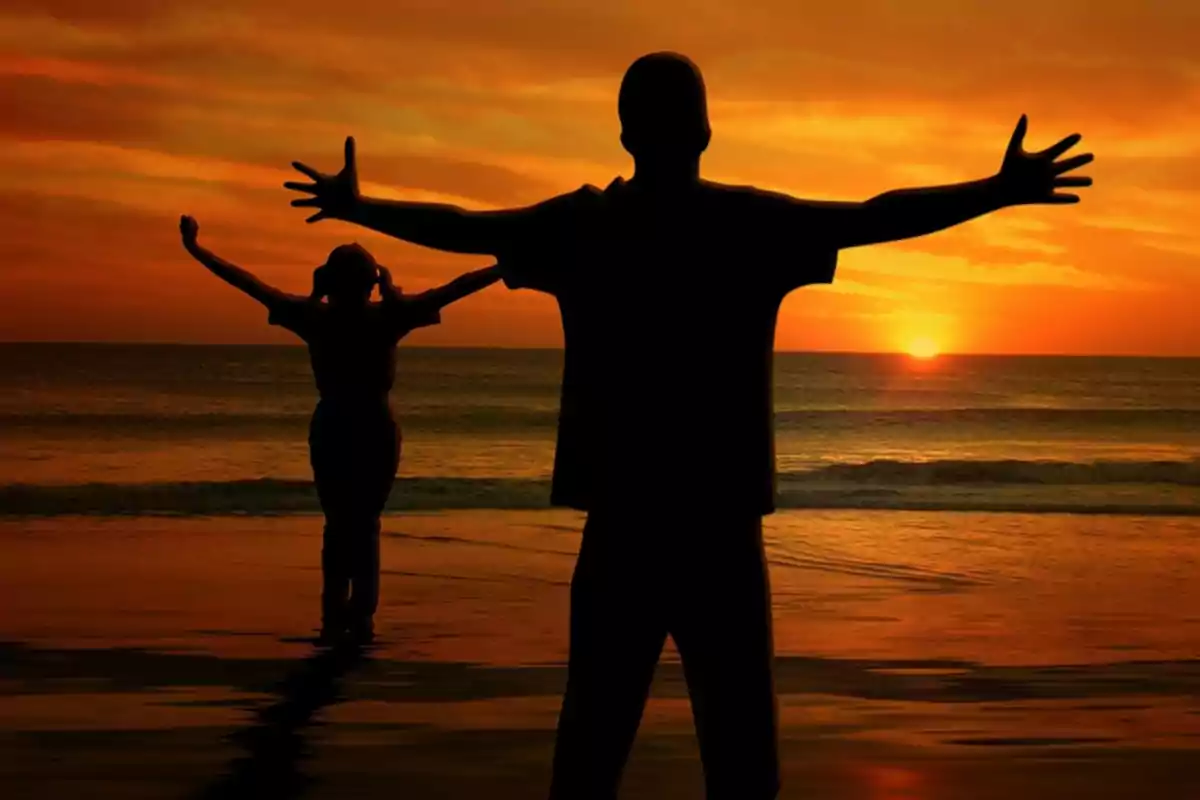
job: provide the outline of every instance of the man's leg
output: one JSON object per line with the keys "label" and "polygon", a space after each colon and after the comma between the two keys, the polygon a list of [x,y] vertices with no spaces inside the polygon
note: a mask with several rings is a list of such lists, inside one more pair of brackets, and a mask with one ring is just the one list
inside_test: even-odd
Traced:
{"label": "man's leg", "polygon": [[671,585],[670,629],[681,656],[689,689],[705,773],[707,800],[773,800],[779,793],[778,734],[777,711],[773,677],[773,644],[769,580],[761,536],[761,518],[753,517],[723,522],[712,520],[700,524],[680,555]]}
{"label": "man's leg", "polygon": [[587,523],[571,586],[570,645],[567,686],[558,727],[551,790],[551,800],[615,800],[621,775],[640,722],[653,674],[666,634],[652,563],[629,544],[639,538],[610,519],[598,522],[594,515]]}

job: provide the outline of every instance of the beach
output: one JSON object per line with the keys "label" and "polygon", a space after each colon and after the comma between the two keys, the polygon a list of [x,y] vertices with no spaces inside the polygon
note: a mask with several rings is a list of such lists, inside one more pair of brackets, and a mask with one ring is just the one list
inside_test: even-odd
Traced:
{"label": "beach", "polygon": [[[310,644],[318,606],[319,516],[8,520],[0,524],[3,633],[0,784],[8,797],[226,797],[240,781],[268,776],[283,797],[531,797],[544,795],[565,657],[567,592],[580,519],[574,513],[460,511],[387,517],[379,646],[358,662],[331,666]],[[1118,517],[813,510],[775,515],[766,528],[774,592],[785,797],[886,798],[1015,797],[1194,797],[1200,788],[1194,765],[1200,740],[1199,588],[1193,579],[1200,556],[1200,520],[1162,517],[1148,527]],[[700,771],[684,686],[674,655],[665,654],[625,784],[625,797],[699,797]],[[1119,568],[1099,568],[1088,552],[1100,542],[1119,557]]]}
{"label": "beach", "polygon": [[[561,352],[401,349],[395,400],[405,439],[401,474],[385,515],[379,646],[365,654],[316,651],[321,519],[310,479],[305,438],[314,398],[305,352],[295,347],[0,345],[0,796],[7,798],[344,797],[527,798],[545,796],[566,656],[568,591],[583,515],[548,507]],[[765,525],[773,591],[785,798],[904,800],[952,798],[1191,798],[1200,796],[1200,503],[1200,359],[947,357],[924,361],[887,356],[777,354],[775,382],[780,509]],[[624,783],[623,798],[702,797],[700,764],[680,665],[668,644]]]}

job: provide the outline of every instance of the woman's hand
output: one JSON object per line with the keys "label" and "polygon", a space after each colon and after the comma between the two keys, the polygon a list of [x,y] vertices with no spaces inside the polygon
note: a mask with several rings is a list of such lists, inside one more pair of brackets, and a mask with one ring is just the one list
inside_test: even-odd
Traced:
{"label": "woman's hand", "polygon": [[326,266],[322,265],[314,269],[312,277],[312,289],[309,299],[315,302],[319,302],[328,295],[328,270]]}
{"label": "woman's hand", "polygon": [[386,302],[394,301],[403,299],[403,291],[394,285],[393,278],[389,269],[383,266],[378,266],[378,283],[380,290],[381,299]]}
{"label": "woman's hand", "polygon": [[179,227],[182,240],[185,247],[190,249],[196,246],[198,237],[199,227],[198,223],[195,218],[184,214],[180,219]]}

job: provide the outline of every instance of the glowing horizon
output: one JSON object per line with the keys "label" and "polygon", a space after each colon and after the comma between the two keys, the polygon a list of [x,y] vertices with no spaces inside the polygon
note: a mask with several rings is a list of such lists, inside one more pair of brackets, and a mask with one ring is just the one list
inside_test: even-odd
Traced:
{"label": "glowing horizon", "polygon": [[[20,0],[1,11],[0,80],[9,114],[0,119],[0,241],[3,253],[0,341],[49,340],[288,343],[287,335],[266,325],[265,313],[190,262],[175,240],[177,214],[197,215],[205,245],[290,291],[305,292],[311,270],[336,243],[361,240],[412,290],[427,287],[489,260],[436,254],[339,223],[306,226],[281,187],[293,158],[334,169],[346,134],[357,136],[365,191],[487,208],[523,205],[631,171],[617,138],[616,91],[623,69],[640,53],[667,48],[691,54],[707,76],[714,140],[703,166],[706,177],[818,198],[863,199],[887,189],[984,177],[995,170],[1016,117],[1030,114],[1029,147],[1038,149],[1077,129],[1099,160],[1086,171],[1097,179],[1080,206],[1012,209],[938,236],[843,252],[835,285],[799,290],[782,307],[776,343],[781,352],[910,352],[915,339],[928,338],[941,353],[1200,355],[1200,228],[1200,58],[1194,45],[1200,9],[1163,0],[1134,8],[1102,8],[1075,0],[948,12],[942,4],[869,1],[803,10],[774,0],[759,0],[731,9],[673,1],[652,8],[468,2],[444,10],[436,4],[366,0],[351,15],[311,0],[209,4]],[[556,308],[549,298],[495,288],[446,311],[443,325],[414,335],[416,345],[555,347],[562,343]],[[751,265],[730,264],[729,281]]]}

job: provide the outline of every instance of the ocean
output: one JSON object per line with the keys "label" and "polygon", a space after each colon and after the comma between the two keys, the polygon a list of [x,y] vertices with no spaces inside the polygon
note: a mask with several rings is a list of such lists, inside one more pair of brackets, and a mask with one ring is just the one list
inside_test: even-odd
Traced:
{"label": "ocean", "polygon": [[[311,694],[324,700],[285,735],[309,756],[284,766],[315,781],[313,797],[386,796],[402,785],[414,796],[531,797],[545,792],[567,656],[569,587],[583,519],[578,512],[548,509],[561,352],[401,348],[395,402],[406,434],[401,477],[383,521],[379,647],[337,690],[324,683],[308,637],[319,620],[321,519],[307,469],[306,432],[315,399],[304,350],[294,347],[2,345],[0,357],[0,609],[0,697],[0,781],[12,796],[69,796],[81,786],[107,786],[113,796],[176,797],[237,771],[256,752],[230,743],[258,741]],[[785,797],[1102,798],[1200,796],[1195,754],[1200,744],[1200,360],[943,356],[925,362],[898,355],[778,354],[776,392],[781,509],[763,525],[770,570]],[[635,746],[623,797],[700,797],[700,764],[678,654],[667,648]]]}
{"label": "ocean", "polygon": [[[776,426],[781,508],[860,508],[1194,515],[1200,513],[1200,359],[1107,357],[946,356],[924,361],[898,355],[779,353],[776,357]],[[301,347],[63,344],[0,344],[0,514],[267,514],[317,510],[310,486],[305,433],[315,397],[305,351]],[[391,501],[391,509],[542,508],[548,501],[562,359],[560,351],[401,348],[394,398],[405,439],[400,481]],[[677,470],[703,469],[703,465],[680,463]]]}

